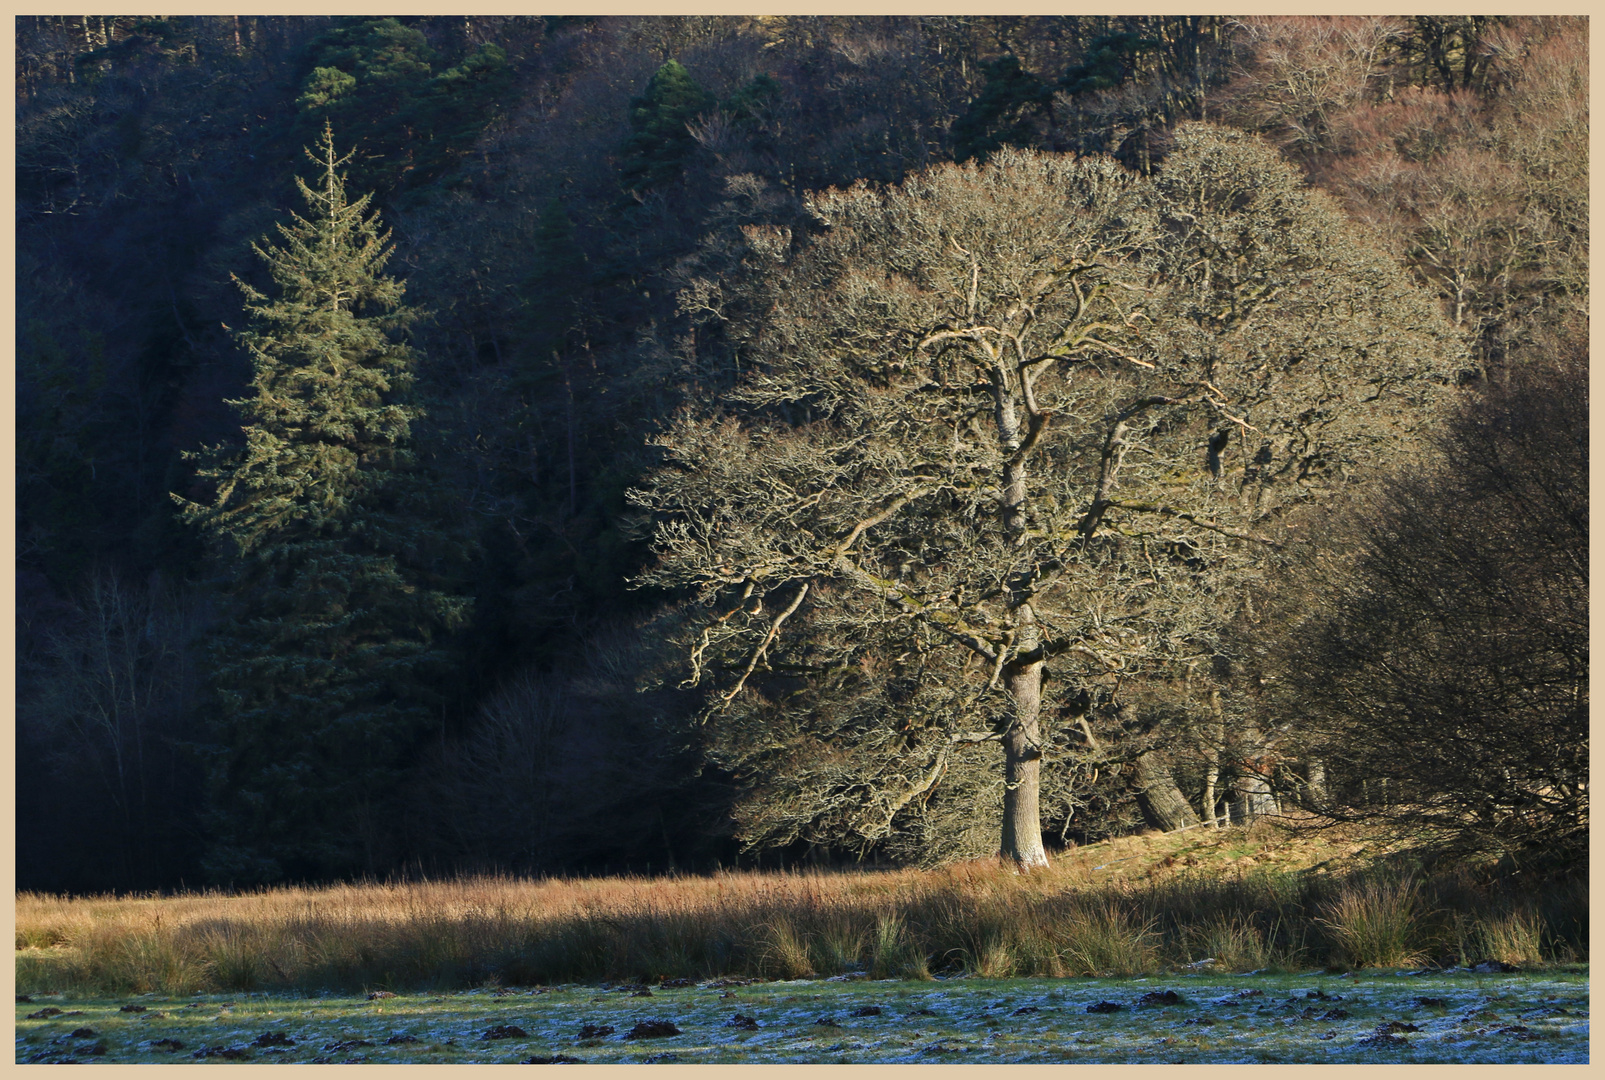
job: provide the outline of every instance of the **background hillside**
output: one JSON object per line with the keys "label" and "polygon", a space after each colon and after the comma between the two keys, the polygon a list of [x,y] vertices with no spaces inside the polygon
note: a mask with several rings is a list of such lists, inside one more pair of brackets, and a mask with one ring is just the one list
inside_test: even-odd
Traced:
{"label": "background hillside", "polygon": [[[685,298],[694,284],[741,275],[742,238],[784,232],[799,249],[822,228],[804,207],[808,192],[901,181],[943,162],[985,160],[1010,147],[1110,157],[1139,176],[1162,175],[1179,123],[1201,120],[1254,133],[1273,146],[1434,299],[1467,356],[1445,424],[1399,449],[1397,467],[1305,525],[1309,536],[1231,603],[1229,625],[1206,657],[1074,695],[1049,688],[1042,833],[1059,846],[1300,802],[1464,848],[1571,862],[1587,834],[1587,20],[1562,18],[890,17],[21,17],[17,18],[18,887],[38,891],[138,890],[461,870],[541,872],[876,861],[929,865],[998,850],[991,747],[956,750],[937,792],[897,807],[873,836],[840,809],[847,794],[777,781],[868,760],[863,738],[805,732],[780,755],[745,742],[778,690],[754,686],[749,710],[704,723],[705,689],[684,689],[690,593],[629,585],[651,565],[650,534],[628,497],[663,461],[648,439],[714,390],[700,362],[729,343]],[[249,782],[326,800],[339,825],[273,817],[239,793],[242,745],[219,680],[245,611],[268,595],[174,505],[214,499],[203,448],[244,444],[239,401],[258,393],[247,306],[284,285],[252,246],[280,242],[325,129],[396,250],[382,271],[403,283],[412,419],[395,441],[407,481],[358,515],[404,550],[440,615],[394,614],[411,645],[383,691],[407,707],[338,754],[289,722],[252,735]],[[356,786],[317,788],[304,770],[317,755]],[[273,859],[228,854],[271,842]]]}

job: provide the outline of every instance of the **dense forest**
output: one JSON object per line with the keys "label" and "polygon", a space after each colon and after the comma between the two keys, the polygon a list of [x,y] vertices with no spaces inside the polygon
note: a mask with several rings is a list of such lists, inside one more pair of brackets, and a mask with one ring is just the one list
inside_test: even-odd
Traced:
{"label": "dense forest", "polygon": [[873,863],[929,866],[999,851],[1030,867],[1057,848],[1138,830],[1240,822],[1290,806],[1395,826],[1444,850],[1566,865],[1584,858],[1587,823],[1587,19],[1550,17],[19,17],[17,29],[17,885],[47,891],[147,890],[495,869],[531,873]]}

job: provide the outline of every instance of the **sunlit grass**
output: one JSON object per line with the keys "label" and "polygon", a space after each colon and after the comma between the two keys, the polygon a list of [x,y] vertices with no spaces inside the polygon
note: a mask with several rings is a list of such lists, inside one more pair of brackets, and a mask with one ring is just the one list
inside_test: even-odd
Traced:
{"label": "sunlit grass", "polygon": [[[435,989],[616,980],[648,982],[732,976],[789,979],[857,971],[908,980],[964,972],[995,978],[1138,975],[1209,961],[1220,971],[1497,960],[1521,964],[1587,958],[1587,887],[1548,890],[1540,901],[1477,885],[1457,876],[1423,878],[1355,867],[1343,875],[1297,867],[1297,840],[1258,826],[1219,834],[1136,838],[1070,853],[1045,871],[1022,877],[997,860],[980,860],[933,871],[767,873],[734,871],[699,877],[524,880],[508,877],[264,890],[242,895],[70,899],[32,894],[17,897],[16,970],[19,992],[58,990],[81,994]],[[1283,859],[1244,866],[1231,850]]]}

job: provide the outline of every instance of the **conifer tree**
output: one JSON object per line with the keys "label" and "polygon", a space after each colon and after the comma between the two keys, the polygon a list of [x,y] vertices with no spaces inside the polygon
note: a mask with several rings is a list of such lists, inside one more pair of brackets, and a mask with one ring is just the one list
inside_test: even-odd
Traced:
{"label": "conifer tree", "polygon": [[446,659],[436,636],[460,622],[467,603],[450,593],[444,570],[461,554],[409,446],[410,428],[423,414],[409,399],[417,357],[399,336],[417,315],[402,304],[404,285],[383,272],[392,249],[367,196],[349,202],[332,134],[327,128],[312,158],[321,174],[315,187],[296,179],[310,212],[278,227],[283,243],[255,245],[277,289],[274,298],[240,281],[251,326],[235,336],[254,361],[249,395],[232,403],[243,419],[244,450],[214,447],[198,455],[200,476],[217,486],[207,505],[182,501],[185,519],[202,527],[212,542],[227,613],[210,655],[216,706],[210,755],[209,872],[219,881],[247,882],[378,869],[383,859],[385,807],[412,745],[437,712],[429,685]]}
{"label": "conifer tree", "polygon": [[643,96],[632,99],[630,105],[631,134],[624,144],[620,179],[627,190],[639,193],[679,176],[683,162],[695,144],[687,125],[714,104],[714,100],[679,61],[671,59],[663,64],[653,76]]}
{"label": "conifer tree", "polygon": [[1023,68],[1015,55],[1005,55],[982,66],[987,81],[982,91],[953,126],[955,160],[984,159],[1005,145],[1026,147],[1039,144],[1052,120],[1053,87]]}

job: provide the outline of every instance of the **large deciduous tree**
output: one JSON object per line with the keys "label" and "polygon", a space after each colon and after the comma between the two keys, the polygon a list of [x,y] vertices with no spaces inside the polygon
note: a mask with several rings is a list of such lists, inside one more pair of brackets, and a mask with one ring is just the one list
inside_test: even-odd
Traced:
{"label": "large deciduous tree", "polygon": [[408,400],[417,356],[398,336],[416,315],[402,303],[403,284],[383,272],[392,249],[365,197],[348,202],[332,135],[327,129],[313,159],[320,172],[316,188],[296,179],[310,214],[280,227],[283,244],[256,247],[277,289],[274,298],[242,282],[251,328],[236,335],[255,366],[248,397],[233,403],[243,417],[244,449],[214,448],[200,456],[199,476],[217,485],[214,499],[204,504],[180,500],[186,519],[202,527],[214,543],[227,616],[213,642],[212,661],[216,703],[210,773],[210,873],[222,881],[270,880],[286,873],[317,875],[379,869],[386,803],[409,748],[434,713],[430,675],[445,659],[436,635],[460,621],[466,602],[451,594],[447,572],[457,552],[441,506],[409,448],[411,426],[423,413]]}
{"label": "large deciduous tree", "polygon": [[[1209,653],[1240,581],[1280,539],[1291,509],[1337,488],[1380,458],[1404,449],[1458,363],[1458,343],[1427,295],[1256,138],[1197,123],[1178,129],[1176,149],[1151,184],[1109,162],[1002,149],[987,165],[936,166],[896,187],[825,191],[808,200],[823,232],[792,254],[783,235],[750,229],[748,262],[739,278],[687,290],[688,302],[725,319],[726,355],[742,374],[720,400],[684,410],[657,440],[667,460],[635,498],[656,516],[656,562],[644,582],[694,592],[711,612],[691,651],[691,681],[716,680],[715,708],[742,693],[856,668],[906,688],[878,717],[910,762],[904,791],[864,793],[894,815],[938,783],[953,745],[997,739],[1004,748],[1002,851],[1025,868],[1046,863],[1038,812],[1044,676],[1050,661],[1071,684]],[[787,635],[792,617],[809,632]]]}

